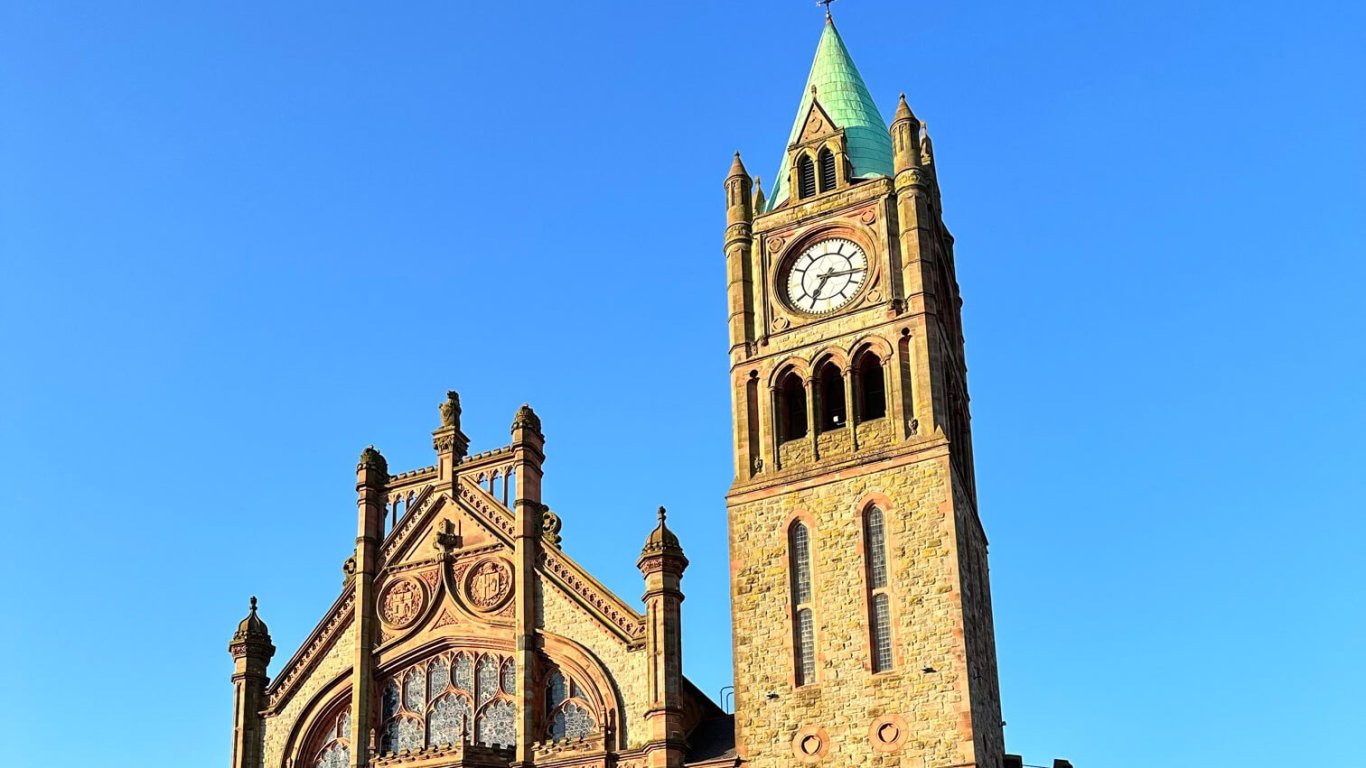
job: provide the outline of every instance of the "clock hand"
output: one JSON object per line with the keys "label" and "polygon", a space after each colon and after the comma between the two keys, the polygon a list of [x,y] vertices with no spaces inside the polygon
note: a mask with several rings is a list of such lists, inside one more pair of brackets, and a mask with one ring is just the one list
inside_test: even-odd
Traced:
{"label": "clock hand", "polygon": [[826,283],[833,275],[833,269],[820,276],[820,279],[818,285],[812,294],[813,299],[819,298],[822,290]]}

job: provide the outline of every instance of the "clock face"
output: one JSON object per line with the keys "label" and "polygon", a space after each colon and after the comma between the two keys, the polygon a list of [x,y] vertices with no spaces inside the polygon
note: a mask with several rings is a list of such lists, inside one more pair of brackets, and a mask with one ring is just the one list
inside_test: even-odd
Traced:
{"label": "clock face", "polygon": [[860,247],[848,239],[831,238],[819,241],[798,255],[786,272],[787,298],[794,307],[808,313],[821,314],[834,311],[844,306],[858,294],[866,281],[868,270],[867,256]]}

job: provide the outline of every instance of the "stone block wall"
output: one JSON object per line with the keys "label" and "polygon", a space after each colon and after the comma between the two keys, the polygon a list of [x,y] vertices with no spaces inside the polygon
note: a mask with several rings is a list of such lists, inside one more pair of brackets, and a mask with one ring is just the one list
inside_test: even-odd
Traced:
{"label": "stone block wall", "polygon": [[[958,571],[952,490],[947,456],[942,451],[918,462],[880,472],[869,472],[799,490],[786,489],[765,498],[732,505],[731,514],[737,734],[741,755],[757,768],[806,764],[919,768],[970,763],[974,760]],[[894,669],[872,673],[862,516],[868,502],[876,500],[885,509],[893,626]],[[817,666],[816,682],[799,688],[794,685],[793,634],[787,544],[787,529],[794,519],[804,519],[811,531]]]}

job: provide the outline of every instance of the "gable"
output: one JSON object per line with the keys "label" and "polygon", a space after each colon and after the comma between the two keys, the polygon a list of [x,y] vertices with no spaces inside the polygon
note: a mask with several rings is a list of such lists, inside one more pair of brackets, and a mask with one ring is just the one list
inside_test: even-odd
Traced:
{"label": "gable", "polygon": [[819,140],[839,133],[839,128],[817,99],[813,98],[802,128],[795,143],[806,143]]}

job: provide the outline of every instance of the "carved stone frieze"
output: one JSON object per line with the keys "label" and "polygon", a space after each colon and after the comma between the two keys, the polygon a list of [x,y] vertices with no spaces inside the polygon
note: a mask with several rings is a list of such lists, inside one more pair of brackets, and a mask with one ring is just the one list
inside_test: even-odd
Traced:
{"label": "carved stone frieze", "polygon": [[420,581],[410,578],[402,578],[392,582],[386,586],[379,599],[380,618],[388,626],[401,629],[411,625],[421,614],[426,605],[426,591]]}
{"label": "carved stone frieze", "polygon": [[463,584],[464,594],[468,604],[479,611],[490,612],[502,607],[511,596],[513,583],[511,566],[501,558],[494,557],[481,560],[470,568],[468,573],[459,583]]}

